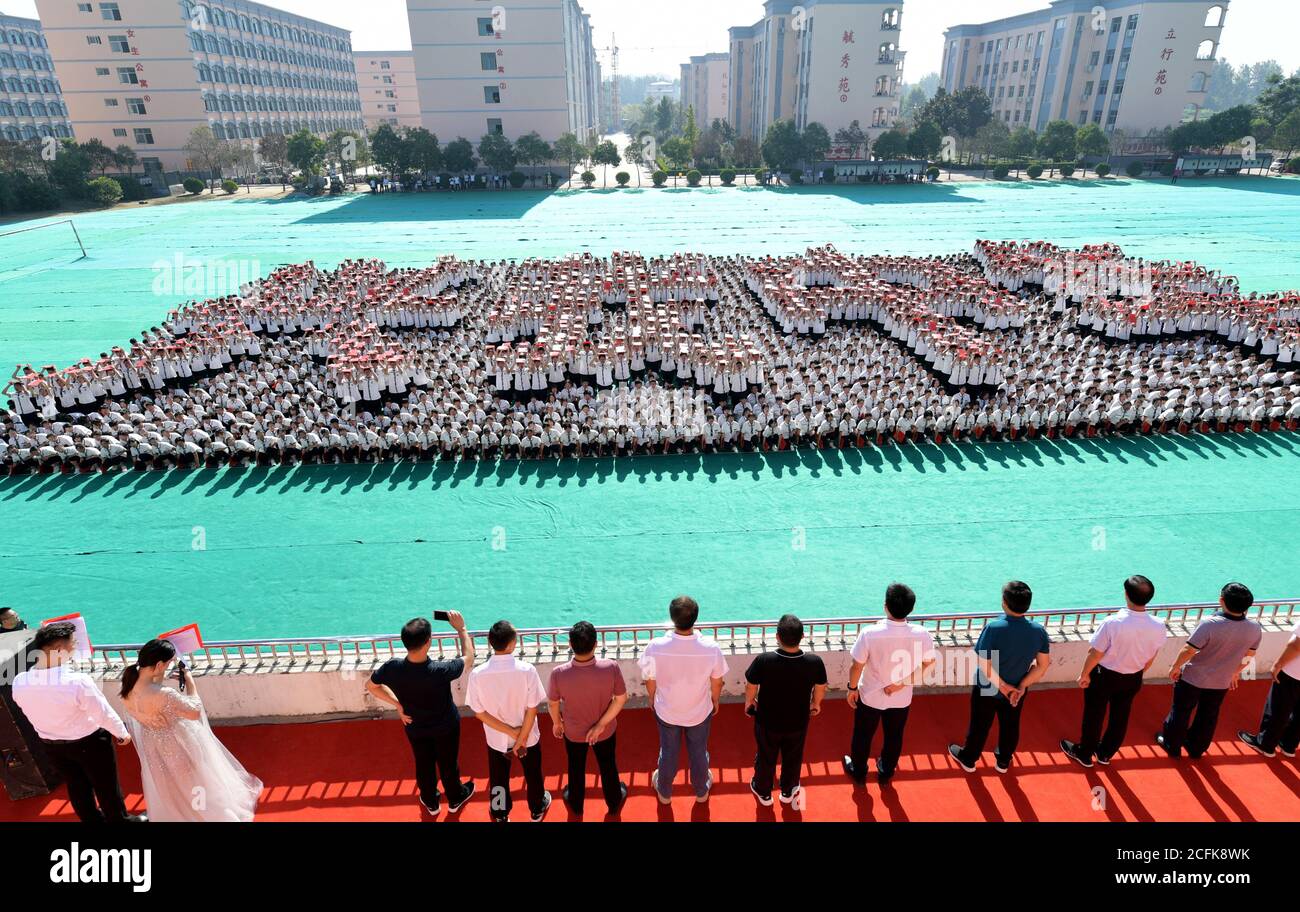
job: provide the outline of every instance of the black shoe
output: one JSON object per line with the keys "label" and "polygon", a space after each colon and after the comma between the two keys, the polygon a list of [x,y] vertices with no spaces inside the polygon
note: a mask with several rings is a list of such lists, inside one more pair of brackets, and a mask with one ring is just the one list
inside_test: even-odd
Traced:
{"label": "black shoe", "polygon": [[148,822],[148,818],[147,814],[140,814],[136,815],[132,814],[126,814],[123,818],[123,822],[128,823],[144,823]]}
{"label": "black shoe", "polygon": [[441,807],[441,797],[440,793],[435,792],[433,804],[425,803],[423,799],[419,799],[420,804],[430,816],[436,816],[440,813]]}
{"label": "black shoe", "polygon": [[765,795],[760,792],[757,787],[755,778],[751,778],[749,782],[749,787],[752,793],[759,804],[764,807],[769,807],[773,806],[773,799],[770,793]]}
{"label": "black shoe", "polygon": [[1079,752],[1077,743],[1062,738],[1059,743],[1062,751],[1068,758],[1083,767],[1089,769],[1093,767],[1093,761],[1083,755]]}
{"label": "black shoe", "polygon": [[858,786],[865,785],[866,776],[865,771],[858,771],[854,765],[850,756],[844,755],[842,758],[842,766],[846,775],[848,775]]}
{"label": "black shoe", "polygon": [[552,803],[552,794],[548,791],[543,794],[543,805],[540,812],[532,814],[531,818],[533,823],[540,823],[545,818]]}
{"label": "black shoe", "polygon": [[896,770],[887,771],[883,769],[880,759],[878,757],[876,762],[877,770],[877,782],[879,786],[887,786],[891,781],[895,774]]}
{"label": "black shoe", "polygon": [[619,782],[620,798],[616,805],[608,808],[608,814],[612,816],[619,814],[625,805],[628,797],[629,791],[628,787],[625,783]]}
{"label": "black shoe", "polygon": [[574,807],[570,800],[570,790],[567,785],[563,788],[562,795],[562,799],[570,812],[574,816],[583,817],[583,809]]}
{"label": "black shoe", "polygon": [[970,773],[976,772],[976,767],[968,764],[961,759],[962,746],[954,743],[949,745],[948,750],[949,754],[954,760],[965,772]]}
{"label": "black shoe", "polygon": [[1275,750],[1265,750],[1256,735],[1243,730],[1238,732],[1238,739],[1244,743],[1262,756],[1271,758],[1275,756]]}
{"label": "black shoe", "polygon": [[459,812],[470,799],[476,791],[476,785],[472,779],[462,783],[462,796],[458,801],[449,804],[449,814],[455,814]]}
{"label": "black shoe", "polygon": [[1177,760],[1181,753],[1181,749],[1177,751],[1171,751],[1167,745],[1163,733],[1156,733],[1154,740],[1156,745],[1165,751],[1167,755]]}
{"label": "black shoe", "polygon": [[1104,766],[1109,766],[1112,758],[1110,757],[1104,757],[1098,754],[1099,755],[1094,755],[1094,760],[1095,762]]}

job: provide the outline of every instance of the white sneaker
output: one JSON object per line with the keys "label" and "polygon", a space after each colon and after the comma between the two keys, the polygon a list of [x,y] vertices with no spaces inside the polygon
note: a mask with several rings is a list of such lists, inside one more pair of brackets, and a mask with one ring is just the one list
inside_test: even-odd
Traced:
{"label": "white sneaker", "polygon": [[705,793],[701,796],[697,795],[696,800],[697,803],[704,803],[708,801],[710,795],[710,791],[714,781],[711,772],[710,772],[704,786]]}
{"label": "white sneaker", "polygon": [[802,786],[797,784],[788,796],[783,792],[779,793],[780,801],[784,804],[790,805],[794,803],[802,791]]}
{"label": "white sneaker", "polygon": [[671,799],[663,796],[658,787],[659,772],[657,769],[652,772],[651,783],[653,789],[660,803],[664,805],[668,805],[671,803]]}

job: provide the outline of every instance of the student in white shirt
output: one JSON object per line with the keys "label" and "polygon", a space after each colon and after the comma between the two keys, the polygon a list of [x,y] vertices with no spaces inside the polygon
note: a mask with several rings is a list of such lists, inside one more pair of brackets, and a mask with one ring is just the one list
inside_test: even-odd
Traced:
{"label": "student in white shirt", "polygon": [[712,784],[707,746],[712,717],[718,712],[727,664],[721,649],[715,641],[694,631],[699,612],[698,602],[688,596],[679,596],[670,603],[669,613],[675,629],[648,645],[639,663],[659,729],[660,741],[658,764],[651,781],[661,803],[670,804],[673,781],[677,775],[682,741],[686,742],[691,783],[698,803],[707,802]]}
{"label": "student in white shirt", "polygon": [[[1126,731],[1131,707],[1142,686],[1144,675],[1165,643],[1167,630],[1164,622],[1146,612],[1146,606],[1154,596],[1154,586],[1146,576],[1134,575],[1124,582],[1126,607],[1100,623],[1092,638],[1089,651],[1078,679],[1079,687],[1085,688],[1081,738],[1077,743],[1062,739],[1060,746],[1067,757],[1086,768],[1092,768],[1094,759],[1106,766],[1122,744]],[[1103,737],[1102,724],[1108,713],[1110,717]]]}
{"label": "student in white shirt", "polygon": [[488,640],[495,655],[470,673],[465,701],[483,724],[488,753],[490,813],[494,822],[507,822],[512,804],[509,787],[511,756],[519,758],[526,781],[528,804],[533,822],[542,822],[553,800],[544,786],[539,728],[536,723],[539,707],[547,698],[536,666],[514,657],[518,635],[509,621],[500,620],[489,629]]}
{"label": "student in white shirt", "polygon": [[850,754],[842,759],[844,771],[859,785],[864,785],[868,770],[868,759],[877,726],[883,724],[883,744],[877,762],[878,784],[886,786],[895,774],[903,743],[903,737],[912,698],[913,688],[936,663],[937,655],[931,633],[924,627],[906,620],[915,607],[916,598],[912,588],[900,583],[894,583],[887,587],[884,604],[885,619],[861,631],[851,651],[852,664],[849,672],[847,700],[855,712]]}
{"label": "student in white shirt", "polygon": [[71,623],[62,622],[47,625],[38,630],[30,646],[39,653],[36,666],[15,676],[12,696],[39,736],[49,758],[67,783],[69,800],[81,822],[143,822],[146,816],[127,813],[118,778],[114,740],[122,746],[131,742],[128,730],[91,677],[66,664],[76,649],[76,629]]}

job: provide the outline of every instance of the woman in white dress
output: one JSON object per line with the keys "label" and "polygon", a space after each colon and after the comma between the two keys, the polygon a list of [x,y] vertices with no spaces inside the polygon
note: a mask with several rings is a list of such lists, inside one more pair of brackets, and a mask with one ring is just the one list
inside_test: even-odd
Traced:
{"label": "woman in white dress", "polygon": [[140,760],[143,789],[151,820],[175,822],[251,822],[263,783],[246,771],[213,734],[191,675],[182,667],[181,673],[185,694],[163,683],[177,653],[171,641],[154,639],[140,649],[136,663],[123,673],[121,695],[127,714],[127,722]]}

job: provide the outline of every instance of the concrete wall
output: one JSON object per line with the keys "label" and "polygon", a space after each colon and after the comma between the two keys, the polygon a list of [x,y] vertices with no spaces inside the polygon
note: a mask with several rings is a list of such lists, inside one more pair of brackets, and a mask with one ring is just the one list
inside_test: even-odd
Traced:
{"label": "concrete wall", "polygon": [[412,51],[373,52],[355,52],[356,76],[365,123],[368,130],[373,130],[383,123],[399,126],[417,127],[421,125],[420,110]]}
{"label": "concrete wall", "polygon": [[[303,668],[197,672],[197,685],[211,719],[218,724],[272,723],[384,715],[386,708],[369,697],[364,686],[372,665],[356,667]],[[940,657],[931,680],[918,693],[962,691],[970,687],[974,659],[968,642],[940,643]],[[1042,687],[1073,686],[1088,651],[1086,635],[1052,633],[1052,663]],[[729,654],[724,699],[738,699],[743,695],[745,671],[759,649],[749,652],[739,649]],[[814,648],[825,659],[832,693],[842,694],[851,662],[846,650]],[[1270,668],[1290,637],[1290,628],[1268,627],[1255,663],[1260,670]],[[1162,676],[1191,631],[1171,630],[1171,635],[1153,666],[1149,681],[1168,683]],[[618,657],[628,684],[631,705],[645,705],[645,687],[634,657]],[[524,656],[537,664],[544,682],[553,668],[568,658],[548,653],[544,656]],[[116,674],[109,674],[102,683],[110,701],[119,708]],[[464,705],[465,676],[454,687],[457,702]]]}

